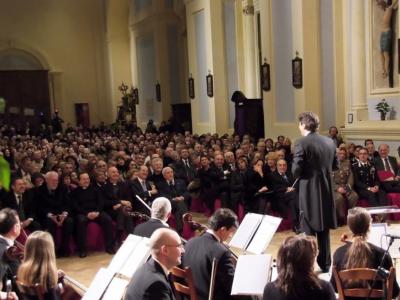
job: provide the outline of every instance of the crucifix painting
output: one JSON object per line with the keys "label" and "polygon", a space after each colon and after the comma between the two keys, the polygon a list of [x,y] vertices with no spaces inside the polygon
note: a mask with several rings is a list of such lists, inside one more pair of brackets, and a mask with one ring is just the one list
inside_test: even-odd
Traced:
{"label": "crucifix painting", "polygon": [[398,19],[397,16],[398,0],[375,0],[375,5],[373,5],[373,29],[372,33],[373,35],[372,40],[373,38],[374,76],[375,88],[392,88],[398,85],[398,77],[395,72],[395,62],[398,62],[398,57],[396,57],[397,41],[397,36],[396,31]]}

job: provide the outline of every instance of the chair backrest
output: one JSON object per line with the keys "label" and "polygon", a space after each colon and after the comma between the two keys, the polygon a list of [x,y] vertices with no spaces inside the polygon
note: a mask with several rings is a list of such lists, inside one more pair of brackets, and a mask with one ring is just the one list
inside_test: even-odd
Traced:
{"label": "chair backrest", "polygon": [[[30,296],[37,296],[38,300],[44,300],[44,295],[45,293],[43,288],[40,284],[28,285],[18,280],[16,280],[16,283],[21,295],[22,295],[22,299],[28,298]],[[26,297],[23,296],[26,295]]]}
{"label": "chair backrest", "polygon": [[189,267],[184,267],[186,268],[182,269],[178,267],[174,267],[172,270],[173,280],[174,286],[177,293],[185,295],[190,297],[191,300],[197,300],[197,296],[195,287],[191,270]]}
{"label": "chair backrest", "polygon": [[[332,271],[335,279],[337,289],[339,296],[339,300],[345,300],[345,297],[353,297],[366,298],[369,294],[369,287],[362,287],[356,288],[352,287],[346,288],[346,281],[353,280],[363,280],[367,281],[371,284],[377,271],[378,270],[365,268],[360,268],[344,270],[338,272],[334,266]],[[388,300],[392,299],[392,294],[393,286],[395,275],[395,271],[393,267],[389,270],[389,275],[387,279],[382,278],[378,272],[377,278],[377,282],[383,283],[381,284],[386,286],[387,295],[386,299]],[[382,298],[384,294],[383,289],[373,288],[369,298]]]}

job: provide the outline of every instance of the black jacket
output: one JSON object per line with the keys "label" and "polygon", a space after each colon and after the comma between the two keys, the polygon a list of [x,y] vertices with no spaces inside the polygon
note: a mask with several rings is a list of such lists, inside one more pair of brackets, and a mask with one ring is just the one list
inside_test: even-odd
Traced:
{"label": "black jacket", "polygon": [[185,252],[183,256],[183,266],[191,268],[194,281],[196,284],[196,289],[199,300],[207,300],[208,298],[211,273],[211,269],[213,258],[216,258],[217,262],[217,269],[214,290],[214,300],[227,300],[232,299],[231,295],[231,291],[235,269],[233,264],[231,252],[210,233],[204,233],[202,236],[196,237],[189,240],[185,247]]}
{"label": "black jacket", "polygon": [[147,221],[136,226],[133,234],[136,235],[144,237],[150,238],[153,232],[158,229],[161,228],[169,228],[159,220],[157,219],[152,218]]}
{"label": "black jacket", "polygon": [[160,264],[154,260],[150,258],[143,266],[139,268],[133,276],[127,288],[124,300],[174,300],[175,298],[173,290],[171,285]]}

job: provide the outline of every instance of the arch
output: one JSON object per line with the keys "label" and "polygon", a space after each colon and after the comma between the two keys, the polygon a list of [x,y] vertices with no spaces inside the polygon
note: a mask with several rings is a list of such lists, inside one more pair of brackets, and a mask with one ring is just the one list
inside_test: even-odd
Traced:
{"label": "arch", "polygon": [[[50,70],[52,69],[48,60],[41,52],[29,46],[19,42],[13,41],[7,41],[7,43],[3,44],[0,43],[0,59],[3,58],[6,68],[8,63],[9,65],[11,59],[11,67],[13,62],[17,63],[17,67],[26,64],[27,67],[30,67],[30,70]],[[0,64],[0,69],[2,69],[1,66],[1,61]]]}
{"label": "arch", "polygon": [[43,67],[39,60],[36,57],[25,51],[17,49],[8,49],[0,52],[0,70],[43,70]]}

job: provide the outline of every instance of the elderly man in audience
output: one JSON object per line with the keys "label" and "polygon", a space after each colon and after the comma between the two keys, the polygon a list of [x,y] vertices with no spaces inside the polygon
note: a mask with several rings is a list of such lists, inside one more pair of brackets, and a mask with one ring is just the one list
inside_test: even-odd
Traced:
{"label": "elderly man in audience", "polygon": [[124,234],[128,234],[133,232],[134,226],[132,218],[124,212],[132,210],[132,204],[131,200],[133,196],[128,189],[125,183],[120,180],[120,175],[116,167],[108,167],[108,179],[106,184],[102,186],[99,191],[101,198],[101,200],[105,210],[117,224],[117,232],[116,241],[117,243],[121,242]]}
{"label": "elderly man in audience", "polygon": [[342,147],[337,151],[338,165],[338,170],[333,171],[334,193],[334,198],[336,206],[336,210],[339,221],[343,224],[345,223],[346,214],[347,210],[355,206],[357,202],[358,198],[357,194],[354,190],[354,180],[352,168],[350,162],[347,158],[347,152],[346,148]]}
{"label": "elderly man in audience", "polygon": [[17,178],[11,179],[11,190],[4,195],[2,202],[3,207],[7,207],[13,209],[18,213],[22,228],[25,228],[32,232],[36,230],[40,230],[41,227],[37,219],[35,206],[33,202],[33,190],[26,190],[26,184],[22,178]]}
{"label": "elderly man in audience", "polygon": [[389,156],[389,152],[390,150],[388,144],[381,144],[378,148],[379,156],[374,159],[374,164],[380,178],[382,187],[387,193],[400,193],[400,179],[399,166],[397,160],[394,156]]}
{"label": "elderly man in audience", "polygon": [[67,256],[70,254],[69,243],[73,230],[73,219],[70,214],[70,203],[66,188],[59,183],[59,176],[55,171],[51,171],[45,174],[45,184],[36,189],[34,201],[38,208],[38,215],[43,227],[47,229],[52,235],[54,240],[56,240],[57,227],[62,229],[62,236],[61,247],[57,249],[57,251],[59,256]]}
{"label": "elderly man in audience", "polygon": [[150,238],[154,231],[160,228],[168,228],[169,226],[167,222],[171,214],[171,204],[170,200],[164,197],[157,197],[153,202],[151,208],[151,218],[147,221],[136,226],[134,232],[135,235],[141,236],[145,237]]}
{"label": "elderly man in audience", "polygon": [[173,230],[166,228],[159,228],[152,235],[149,242],[151,253],[151,258],[141,267],[136,271],[128,285],[124,299],[129,300],[174,300],[175,298],[173,287],[173,283],[170,279],[169,274],[172,268],[181,264],[181,255],[185,252],[179,235]]}
{"label": "elderly man in audience", "polygon": [[162,171],[163,176],[164,180],[158,183],[157,187],[160,196],[168,198],[171,202],[172,206],[172,212],[175,217],[176,227],[176,231],[181,232],[183,227],[182,216],[188,211],[187,204],[189,196],[185,182],[182,180],[174,178],[174,174],[173,169],[169,167],[165,167]]}
{"label": "elderly man in audience", "polygon": [[299,227],[299,203],[298,194],[296,189],[294,185],[295,181],[293,175],[288,169],[287,162],[283,159],[279,159],[277,162],[277,170],[269,175],[274,196],[273,206],[276,206],[276,208],[283,216],[287,216],[288,211],[290,210],[290,214],[294,231],[297,232]]}
{"label": "elderly man in audience", "polygon": [[72,201],[74,215],[76,223],[77,244],[78,244],[79,257],[83,258],[87,256],[86,242],[88,222],[95,222],[99,224],[103,230],[105,245],[106,243],[106,252],[110,254],[114,254],[113,243],[112,222],[111,218],[103,209],[103,202],[102,204],[98,189],[90,184],[90,176],[86,173],[81,173],[79,176],[79,187],[71,192],[70,196]]}

